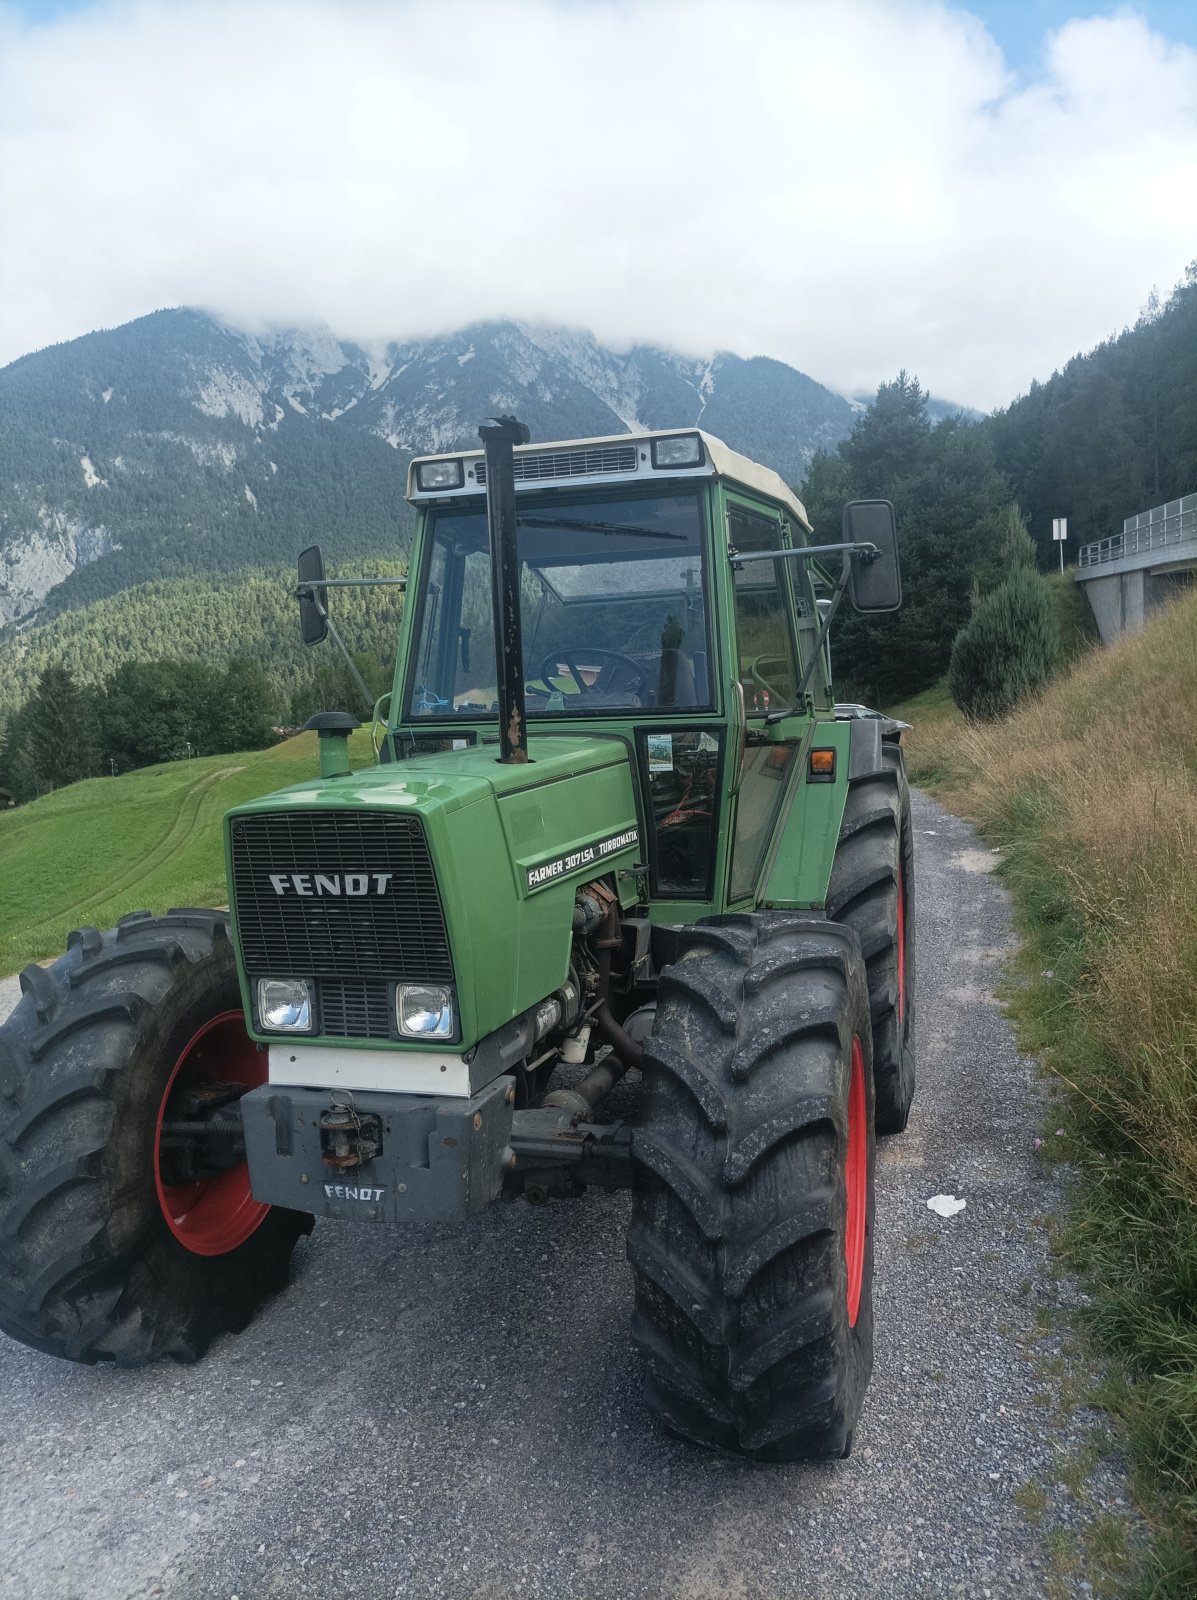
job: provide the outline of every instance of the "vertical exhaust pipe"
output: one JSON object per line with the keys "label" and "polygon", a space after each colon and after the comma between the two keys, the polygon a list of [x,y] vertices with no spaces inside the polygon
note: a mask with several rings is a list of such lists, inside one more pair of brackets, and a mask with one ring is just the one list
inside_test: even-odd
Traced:
{"label": "vertical exhaust pipe", "polygon": [[486,491],[499,714],[500,761],[509,764],[528,763],[520,588],[513,453],[514,445],[529,443],[530,429],[513,417],[503,416],[478,429],[485,451]]}

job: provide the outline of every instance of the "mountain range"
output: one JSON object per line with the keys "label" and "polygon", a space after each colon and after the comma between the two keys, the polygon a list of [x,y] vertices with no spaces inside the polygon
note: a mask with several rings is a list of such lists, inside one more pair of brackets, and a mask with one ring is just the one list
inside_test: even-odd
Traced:
{"label": "mountain range", "polygon": [[278,329],[259,334],[233,328],[200,310],[169,309],[29,355],[0,370],[0,626],[10,633],[148,581],[289,565],[299,547],[318,538],[334,559],[403,554],[410,523],[403,496],[409,454],[476,444],[479,421],[509,411],[528,423],[534,439],[591,436],[648,428],[700,425],[797,483],[816,449],[835,447],[862,408],[780,361],[723,354],[703,360],[643,346],[619,354],[579,330],[501,322],[480,323],[450,335],[363,348],[322,330]]}

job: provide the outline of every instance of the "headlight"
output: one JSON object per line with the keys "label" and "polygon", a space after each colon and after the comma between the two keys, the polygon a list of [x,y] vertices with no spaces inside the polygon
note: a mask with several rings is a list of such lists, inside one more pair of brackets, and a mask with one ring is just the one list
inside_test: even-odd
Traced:
{"label": "headlight", "polygon": [[653,468],[700,467],[703,463],[703,450],[701,438],[696,433],[652,440],[651,444]]}
{"label": "headlight", "polygon": [[459,459],[452,460],[426,462],[417,464],[416,477],[418,488],[424,492],[447,489],[456,489],[462,487],[464,481],[463,462]]}
{"label": "headlight", "polygon": [[312,988],[304,979],[279,979],[263,978],[258,981],[258,1018],[261,1029],[267,1031],[307,1033],[312,1031],[313,1021]]}
{"label": "headlight", "polygon": [[456,1027],[452,990],[442,986],[403,984],[396,988],[396,1013],[399,1032],[408,1037],[444,1039],[453,1037]]}

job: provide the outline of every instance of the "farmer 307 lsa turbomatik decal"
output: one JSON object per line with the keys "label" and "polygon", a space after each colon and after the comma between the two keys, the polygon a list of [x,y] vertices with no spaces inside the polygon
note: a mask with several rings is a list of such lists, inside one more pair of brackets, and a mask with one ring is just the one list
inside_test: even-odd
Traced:
{"label": "farmer 307 lsa turbomatik decal", "polygon": [[[828,631],[844,594],[862,611],[890,611],[901,602],[894,522],[888,502],[848,504],[839,538],[818,544],[801,504],[778,476],[693,429],[538,445],[506,417],[480,430],[485,449],[413,460],[408,493],[418,513],[392,689],[373,766],[350,772],[347,711],[319,714],[319,777],[237,808],[225,818],[229,909],[134,913],[109,932],[80,928],[59,961],[22,973],[22,998],[0,1033],[0,1328],[37,1349],[82,1362],[197,1358],[219,1332],[242,1329],[286,1276],[294,1242],[322,1216],[409,1226],[466,1218],[504,1197],[559,1202],[594,1186],[631,1188],[627,1250],[636,1288],[631,1327],[651,1411],[680,1436],[766,1461],[848,1453],[871,1369],[874,1135],[904,1128],[914,1088],[913,842],[898,723],[832,699]],[[328,611],[332,580],[316,547],[301,555],[298,593],[305,640],[339,639]],[[600,1103],[630,1067],[643,1076],[622,1121]]]}

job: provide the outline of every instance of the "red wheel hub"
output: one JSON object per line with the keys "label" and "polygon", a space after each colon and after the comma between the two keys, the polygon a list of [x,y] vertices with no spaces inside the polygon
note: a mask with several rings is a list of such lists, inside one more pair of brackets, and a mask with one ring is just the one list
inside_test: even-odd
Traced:
{"label": "red wheel hub", "polygon": [[906,920],[904,873],[899,866],[897,886],[897,956],[898,986],[898,1014],[899,1026],[904,1025],[906,1006]]}
{"label": "red wheel hub", "polygon": [[173,1068],[159,1108],[155,1132],[154,1163],[156,1189],[163,1216],[176,1239],[193,1254],[209,1257],[227,1254],[245,1242],[262,1223],[270,1207],[253,1199],[247,1162],[207,1178],[185,1183],[166,1183],[162,1178],[161,1137],[168,1104],[175,1090],[201,1081],[242,1084],[251,1089],[266,1081],[266,1059],[247,1034],[242,1013],[235,1010],[218,1014],[202,1026],[183,1050]]}
{"label": "red wheel hub", "polygon": [[850,1326],[855,1326],[859,1312],[863,1282],[868,1202],[868,1137],[863,1048],[859,1037],[854,1037],[852,1045],[851,1076],[848,1106],[848,1133],[845,1163],[846,1216],[845,1229],[845,1253],[847,1272],[847,1312]]}

